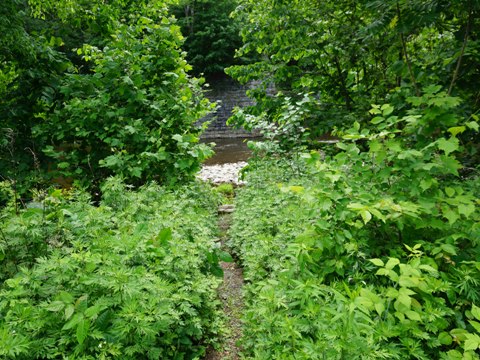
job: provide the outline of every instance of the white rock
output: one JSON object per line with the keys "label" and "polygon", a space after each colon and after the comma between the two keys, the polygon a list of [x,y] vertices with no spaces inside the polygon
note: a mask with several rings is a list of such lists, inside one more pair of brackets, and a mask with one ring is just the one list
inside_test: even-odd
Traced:
{"label": "white rock", "polygon": [[236,163],[229,163],[214,165],[209,165],[202,167],[201,171],[197,175],[198,178],[202,180],[211,182],[215,184],[226,183],[231,183],[237,185],[245,184],[243,180],[239,180],[239,173],[241,169],[247,165],[247,162],[238,162]]}

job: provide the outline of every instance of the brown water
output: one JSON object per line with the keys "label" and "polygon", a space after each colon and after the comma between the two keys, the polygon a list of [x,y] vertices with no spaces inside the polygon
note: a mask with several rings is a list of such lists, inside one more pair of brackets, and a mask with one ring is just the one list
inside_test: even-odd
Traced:
{"label": "brown water", "polygon": [[215,138],[211,139],[205,140],[205,143],[210,143],[212,142],[216,144],[214,148],[215,154],[213,157],[205,161],[205,165],[212,165],[230,163],[234,163],[243,161],[247,161],[252,154],[252,151],[247,147],[247,143],[250,139],[254,141],[258,139],[250,138]]}
{"label": "brown water", "polygon": [[[204,162],[205,165],[213,165],[229,163],[235,163],[248,160],[252,156],[252,151],[247,146],[247,141],[258,141],[262,138],[245,138],[214,138],[206,139],[202,142],[209,143],[214,143],[216,144],[214,148],[215,154],[213,157]],[[317,144],[336,144],[340,139],[329,134],[325,134],[315,140]]]}

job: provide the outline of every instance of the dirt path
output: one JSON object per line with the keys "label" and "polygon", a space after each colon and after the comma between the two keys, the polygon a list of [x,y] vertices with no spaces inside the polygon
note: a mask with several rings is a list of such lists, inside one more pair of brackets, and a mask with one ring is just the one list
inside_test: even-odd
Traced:
{"label": "dirt path", "polygon": [[[223,283],[219,289],[219,296],[223,304],[223,310],[227,319],[227,331],[222,342],[221,348],[217,350],[211,349],[208,350],[204,360],[235,360],[240,359],[239,354],[241,350],[237,343],[241,337],[242,329],[241,317],[243,309],[243,283],[244,285],[242,270],[235,262],[228,263],[222,262],[221,266],[224,272],[224,279]],[[228,252],[229,250],[225,243],[227,239],[227,232],[230,226],[232,217],[231,213],[232,209],[230,206],[228,212],[224,212],[225,209],[219,208],[219,226],[221,233],[221,245],[223,250]]]}

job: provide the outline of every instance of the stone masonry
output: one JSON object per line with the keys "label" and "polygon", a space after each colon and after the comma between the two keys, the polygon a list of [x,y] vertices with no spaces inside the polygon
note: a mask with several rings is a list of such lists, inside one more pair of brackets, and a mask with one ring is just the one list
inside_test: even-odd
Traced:
{"label": "stone masonry", "polygon": [[237,106],[242,107],[248,106],[253,104],[252,100],[246,96],[246,92],[249,88],[249,86],[242,85],[228,77],[221,77],[213,80],[209,82],[210,86],[206,92],[206,97],[213,102],[219,102],[219,107],[215,112],[200,120],[197,124],[201,124],[207,121],[211,121],[210,125],[202,136],[203,139],[216,138],[249,137],[258,136],[258,134],[249,132],[242,129],[237,129],[227,126],[226,122],[231,115],[233,108]]}

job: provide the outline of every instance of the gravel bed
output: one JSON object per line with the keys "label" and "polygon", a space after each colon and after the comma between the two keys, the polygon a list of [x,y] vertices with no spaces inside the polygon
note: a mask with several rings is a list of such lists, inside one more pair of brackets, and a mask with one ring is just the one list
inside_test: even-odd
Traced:
{"label": "gravel bed", "polygon": [[213,165],[207,165],[203,166],[201,170],[197,175],[198,178],[204,181],[208,181],[214,184],[229,183],[236,185],[241,185],[245,182],[239,179],[239,171],[248,164],[245,162],[237,162],[235,163],[229,163]]}

